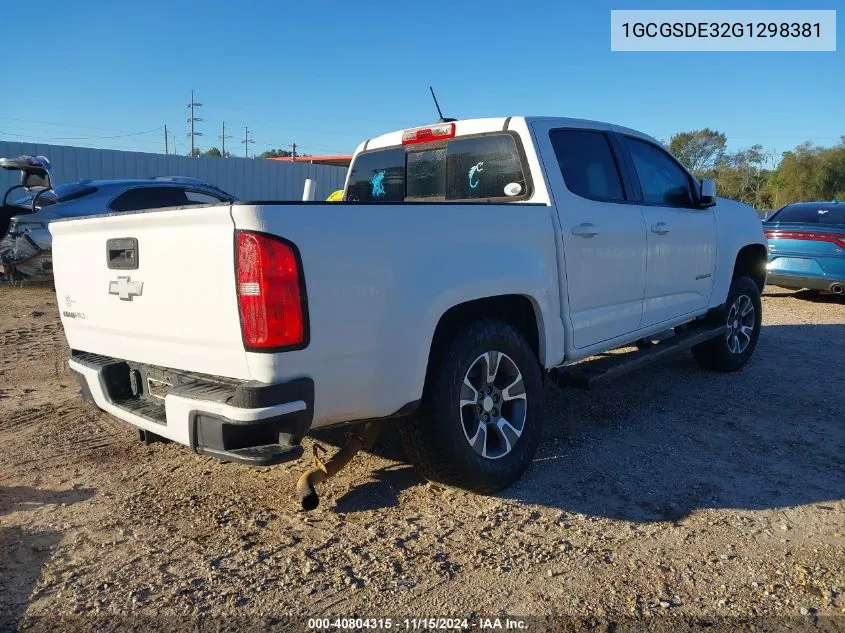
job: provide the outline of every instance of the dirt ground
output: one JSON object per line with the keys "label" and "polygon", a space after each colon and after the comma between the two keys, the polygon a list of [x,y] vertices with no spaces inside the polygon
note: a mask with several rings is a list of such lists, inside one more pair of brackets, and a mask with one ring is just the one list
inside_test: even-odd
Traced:
{"label": "dirt ground", "polygon": [[292,489],[305,461],[259,470],[197,455],[176,444],[141,444],[133,427],[84,405],[65,362],[68,356],[53,292],[47,288],[2,286],[0,292],[0,619],[7,627],[32,625],[31,616],[112,616],[111,622],[145,621],[150,629],[179,619],[186,624],[206,616],[338,616],[391,617],[570,616],[597,625],[640,618],[672,621],[767,617],[776,622],[808,622],[824,631],[845,626],[845,300],[769,288],[764,299],[764,326],[754,360],[743,372],[731,375],[704,372],[685,354],[588,393],[548,386],[545,437],[533,466],[517,485],[496,497],[483,497],[427,484],[394,455],[390,436],[379,455],[360,455],[342,475],[322,486],[322,505],[310,515],[298,510]]}

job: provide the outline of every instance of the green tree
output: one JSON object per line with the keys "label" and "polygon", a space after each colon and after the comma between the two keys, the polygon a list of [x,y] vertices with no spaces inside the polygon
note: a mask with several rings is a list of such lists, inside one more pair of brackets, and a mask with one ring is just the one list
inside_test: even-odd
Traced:
{"label": "green tree", "polygon": [[832,147],[822,147],[805,142],[784,153],[775,167],[775,156],[759,145],[731,153],[727,151],[727,140],[724,134],[707,128],[675,134],[670,140],[669,148],[697,178],[711,178],[717,181],[718,195],[747,203],[758,208],[777,209],[792,202],[801,201],[840,199],[845,201],[845,135]]}
{"label": "green tree", "polygon": [[717,163],[722,160],[726,150],[727,140],[725,134],[708,128],[678,133],[672,136],[668,145],[669,149],[690,171],[698,177],[701,173],[714,168]]}
{"label": "green tree", "polygon": [[784,153],[773,180],[777,193],[775,203],[778,207],[791,202],[816,200],[845,199],[845,137],[838,145],[828,148],[816,146],[809,142],[805,142],[792,150]]}
{"label": "green tree", "polygon": [[259,156],[262,158],[278,158],[289,157],[291,156],[291,152],[287,150],[279,149],[273,149],[264,152]]}
{"label": "green tree", "polygon": [[766,164],[771,162],[773,158],[771,152],[766,152],[759,143],[748,149],[739,151],[735,153],[725,153],[717,164],[710,170],[704,173],[704,177],[712,178],[717,181],[718,190],[720,195],[737,200],[758,208],[771,208],[770,181],[771,170],[766,168]]}
{"label": "green tree", "polygon": [[214,157],[223,157],[227,158],[231,157],[231,153],[228,151],[224,153],[219,149],[215,146],[207,150],[204,154],[205,156]]}

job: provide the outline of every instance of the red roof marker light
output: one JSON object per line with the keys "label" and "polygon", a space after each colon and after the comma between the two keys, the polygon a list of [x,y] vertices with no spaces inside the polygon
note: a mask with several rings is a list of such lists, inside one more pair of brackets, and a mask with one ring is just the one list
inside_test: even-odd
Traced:
{"label": "red roof marker light", "polygon": [[424,127],[411,129],[403,131],[402,142],[403,145],[431,142],[455,137],[455,123],[445,123]]}

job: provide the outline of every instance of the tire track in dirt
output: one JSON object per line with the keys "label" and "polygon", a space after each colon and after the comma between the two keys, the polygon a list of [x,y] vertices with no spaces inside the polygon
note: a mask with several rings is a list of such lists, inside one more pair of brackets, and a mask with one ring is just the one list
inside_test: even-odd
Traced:
{"label": "tire track in dirt", "polygon": [[3,432],[13,468],[33,466],[32,452],[36,452],[40,455],[36,462],[38,468],[62,467],[94,461],[99,462],[106,461],[124,453],[126,446],[131,445],[130,434],[126,433],[125,425],[114,423],[104,414],[75,399],[56,404],[48,403],[9,412],[0,423],[0,431]]}
{"label": "tire track in dirt", "polygon": [[[132,426],[81,403],[68,373],[55,296],[47,290],[0,290],[0,486],[18,486],[41,492],[66,494],[61,503],[4,514],[4,526],[18,531],[1,578],[28,579],[16,608],[33,616],[88,614],[147,618],[148,627],[172,628],[169,617],[285,614],[422,616],[504,613],[623,619],[672,613],[676,617],[785,616],[808,612],[824,618],[845,612],[845,567],[841,556],[845,523],[843,378],[837,370],[844,352],[845,304],[803,299],[796,295],[764,297],[765,328],[754,360],[745,372],[727,376],[699,372],[688,357],[666,361],[600,392],[547,389],[546,432],[538,459],[520,482],[497,496],[483,497],[423,483],[408,467],[383,454],[361,453],[347,468],[321,486],[321,508],[306,515],[299,510],[293,489],[308,460],[259,469],[212,460],[177,444],[142,446]],[[8,360],[6,341],[20,341],[17,362]],[[58,547],[28,535],[45,533],[62,538]],[[89,502],[77,503],[80,488],[96,492]]]}
{"label": "tire track in dirt", "polygon": [[64,346],[63,332],[60,323],[50,321],[46,322],[32,319],[26,325],[5,331],[0,334],[0,345],[5,350],[2,359],[3,366],[8,366],[24,359],[32,359],[47,356]]}

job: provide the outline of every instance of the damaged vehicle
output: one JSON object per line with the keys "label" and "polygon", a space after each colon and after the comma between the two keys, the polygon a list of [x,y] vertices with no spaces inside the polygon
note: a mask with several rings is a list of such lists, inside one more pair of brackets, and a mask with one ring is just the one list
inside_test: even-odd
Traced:
{"label": "damaged vehicle", "polygon": [[[0,224],[0,273],[8,279],[47,280],[52,279],[52,241],[47,225],[53,220],[146,209],[226,203],[234,201],[233,196],[213,186],[192,178],[182,177],[155,177],[147,179],[87,180],[53,186],[49,162],[46,158],[24,156],[14,159],[0,158],[0,167],[21,171],[21,184],[12,187],[5,193]],[[26,194],[9,202],[19,188]]]}
{"label": "damaged vehicle", "polygon": [[[393,132],[361,142],[352,161],[341,202],[241,202],[194,209],[166,209],[53,222],[56,296],[71,355],[69,365],[87,401],[138,428],[144,442],[163,438],[226,461],[262,466],[300,458],[305,433],[335,426],[347,426],[347,444],[325,462],[319,448],[296,488],[303,510],[319,506],[317,487],[373,442],[380,425],[397,425],[408,458],[427,479],[481,493],[493,493],[513,483],[528,468],[541,441],[543,382],[587,389],[674,353],[689,351],[705,369],[738,372],[751,359],[761,330],[767,251],[761,221],[752,207],[716,196],[715,182],[697,180],[657,140],[627,127],[567,118],[505,117],[449,121]],[[638,351],[603,354],[636,344]]]}

